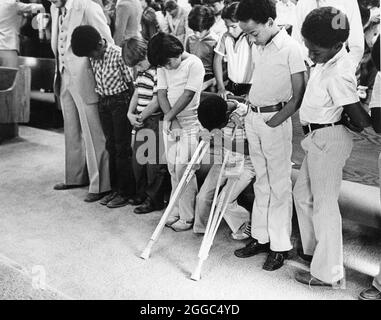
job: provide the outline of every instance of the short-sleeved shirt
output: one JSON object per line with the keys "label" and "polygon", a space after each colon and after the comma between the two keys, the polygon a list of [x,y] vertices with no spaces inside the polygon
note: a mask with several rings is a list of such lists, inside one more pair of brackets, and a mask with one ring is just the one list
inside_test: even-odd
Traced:
{"label": "short-sleeved shirt", "polygon": [[249,99],[252,104],[258,107],[271,106],[283,102],[287,102],[291,99],[293,92],[291,79],[291,75],[306,71],[304,60],[298,43],[288,35],[285,29],[281,29],[266,46],[257,46],[257,53],[254,57],[254,68],[252,86],[249,95]]}
{"label": "short-sleeved shirt", "polygon": [[254,43],[249,40],[249,36],[242,33],[237,40],[229,34],[231,33],[225,32],[220,38],[218,42],[214,51],[218,54],[224,56],[227,62],[228,76],[230,80],[236,83],[245,84],[251,83],[251,80],[253,72],[253,51],[256,52],[256,47]]}
{"label": "short-sleeved shirt", "polygon": [[136,82],[135,87],[137,91],[138,95],[137,106],[137,112],[140,113],[146,108],[148,104],[152,101],[153,97],[157,95],[157,77],[156,68],[150,66],[150,68],[137,74]]}
{"label": "short-sleeved shirt", "polygon": [[204,66],[206,75],[213,75],[213,67],[214,49],[217,43],[218,39],[217,35],[213,33],[208,33],[205,37],[201,38],[196,37],[195,35],[191,35],[187,38],[185,46],[186,51],[190,53],[195,55],[200,58]]}
{"label": "short-sleeved shirt", "polygon": [[381,74],[379,71],[376,76],[373,88],[371,100],[369,106],[369,108],[381,108]]}
{"label": "short-sleeved shirt", "polygon": [[157,68],[157,90],[167,90],[167,97],[172,108],[174,105],[186,89],[196,92],[190,103],[176,116],[183,128],[193,125],[198,122],[197,115],[197,109],[199,104],[205,71],[201,60],[195,55],[190,54],[187,58],[183,60],[178,68],[174,70],[169,70],[165,68]]}
{"label": "short-sleeved shirt", "polygon": [[219,16],[220,17],[216,17],[216,21],[211,28],[210,31],[217,35],[219,37],[221,37],[227,30],[224,20]]}
{"label": "short-sleeved shirt", "polygon": [[344,47],[330,60],[323,64],[318,64],[312,69],[300,110],[300,120],[303,126],[309,123],[316,123],[323,124],[334,123],[340,120],[344,105],[356,103],[360,100],[357,93],[357,82],[352,60]]}
{"label": "short-sleeved shirt", "polygon": [[101,96],[109,96],[117,94],[128,90],[133,81],[132,78],[131,73],[128,67],[124,62],[122,58],[121,51],[121,47],[111,44],[107,44],[107,48],[105,53],[102,59],[98,60],[90,58],[91,65],[93,70],[96,82],[96,86],[95,91]]}

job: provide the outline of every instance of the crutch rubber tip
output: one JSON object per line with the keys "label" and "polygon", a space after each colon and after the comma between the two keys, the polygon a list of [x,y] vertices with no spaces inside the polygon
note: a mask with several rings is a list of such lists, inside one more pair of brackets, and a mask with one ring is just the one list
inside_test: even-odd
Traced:
{"label": "crutch rubber tip", "polygon": [[149,259],[150,253],[150,248],[147,246],[143,251],[140,256],[140,258],[141,258],[145,260]]}
{"label": "crutch rubber tip", "polygon": [[201,279],[201,275],[200,272],[194,272],[191,276],[191,280],[198,281]]}

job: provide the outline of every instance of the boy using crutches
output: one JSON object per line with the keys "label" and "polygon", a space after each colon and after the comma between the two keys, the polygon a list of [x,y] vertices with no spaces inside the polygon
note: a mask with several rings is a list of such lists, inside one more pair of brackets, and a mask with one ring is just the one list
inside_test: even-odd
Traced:
{"label": "boy using crutches", "polygon": [[[247,105],[233,101],[229,102],[230,107],[228,111],[228,103],[220,97],[216,95],[207,98],[202,101],[198,109],[198,117],[200,122],[203,127],[209,130],[216,128],[220,128],[224,144],[223,153],[225,157],[228,154],[226,148],[236,150],[231,152],[229,162],[240,159],[244,161],[244,166],[243,171],[238,180],[228,202],[228,206],[224,218],[232,231],[232,235],[235,235],[243,226],[247,226],[250,221],[250,213],[243,208],[238,206],[237,202],[237,198],[242,191],[250,184],[255,176],[255,173],[249,156],[248,147],[244,126],[244,118],[247,113]],[[212,206],[213,196],[217,187],[217,183],[222,164],[216,162],[211,168],[196,198],[195,222],[193,228],[194,233],[204,233]],[[228,189],[233,182],[233,179],[228,179],[225,175],[221,181],[221,186]],[[238,125],[230,147],[228,141],[232,138],[233,130],[236,125]],[[233,162],[229,166],[236,166]],[[215,144],[214,148],[218,148]]]}

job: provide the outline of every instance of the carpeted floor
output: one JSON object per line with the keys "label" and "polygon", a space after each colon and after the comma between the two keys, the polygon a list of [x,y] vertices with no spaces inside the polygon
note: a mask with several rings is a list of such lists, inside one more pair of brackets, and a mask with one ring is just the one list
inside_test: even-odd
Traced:
{"label": "carpeted floor", "polygon": [[[0,299],[183,299],[356,299],[359,292],[371,282],[371,275],[376,275],[381,259],[381,231],[361,226],[352,221],[344,221],[345,256],[347,279],[345,289],[335,289],[309,288],[298,283],[292,278],[296,268],[308,268],[294,253],[283,268],[271,273],[261,270],[265,255],[244,259],[237,259],[232,252],[244,244],[230,239],[228,227],[223,224],[218,233],[208,259],[204,264],[201,281],[195,282],[189,278],[197,263],[197,252],[203,238],[190,232],[176,233],[166,227],[147,262],[138,257],[145,246],[160,218],[161,212],[140,216],[132,214],[132,207],[108,209],[96,203],[88,204],[82,201],[87,192],[86,188],[63,191],[54,191],[52,186],[63,179],[63,134],[21,126],[19,138],[0,145]],[[293,240],[296,244],[298,228],[294,228]],[[36,283],[44,285],[42,290]]]}

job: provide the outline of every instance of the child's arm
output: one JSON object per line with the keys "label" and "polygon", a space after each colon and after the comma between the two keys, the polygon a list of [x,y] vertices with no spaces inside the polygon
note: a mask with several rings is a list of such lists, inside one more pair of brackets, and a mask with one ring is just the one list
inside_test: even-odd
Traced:
{"label": "child's arm", "polygon": [[356,103],[345,105],[343,106],[344,110],[345,113],[349,116],[350,120],[350,125],[354,125],[355,126],[357,130],[354,131],[361,131],[365,128],[371,126],[371,119],[369,115],[361,105],[359,101]]}
{"label": "child's arm", "polygon": [[172,109],[171,109],[165,114],[164,119],[164,120],[171,121],[175,119],[178,113],[185,109],[192,100],[196,92],[191,90],[185,89],[183,93],[179,98],[174,105]]}
{"label": "child's arm", "polygon": [[127,116],[131,124],[132,125],[138,127],[142,126],[142,123],[138,121],[139,116],[136,113],[135,115],[138,99],[138,92],[139,91],[135,90],[133,95],[130,101],[129,107],[128,111]]}
{"label": "child's arm", "polygon": [[266,124],[271,127],[277,127],[287,119],[299,109],[302,101],[305,90],[305,77],[304,72],[300,72],[292,75],[291,74],[291,78],[293,93],[292,97],[286,105],[268,121],[267,120]]}
{"label": "child's arm", "polygon": [[223,78],[223,69],[222,64],[223,60],[223,56],[217,53],[214,55],[213,64],[213,69],[216,80],[218,93],[222,98],[226,99],[226,92],[224,83]]}
{"label": "child's arm", "polygon": [[140,121],[144,122],[145,120],[153,114],[159,109],[159,105],[157,96],[155,94],[152,99],[151,101],[144,109],[141,113],[140,116]]}
{"label": "child's arm", "polygon": [[[158,89],[158,95],[157,93],[158,98],[158,102],[160,107],[164,114],[165,116],[171,109],[171,108],[167,95],[167,89]],[[171,124],[169,128],[170,129],[181,129],[181,126],[177,119],[174,119]]]}
{"label": "child's arm", "polygon": [[377,73],[373,88],[371,100],[369,107],[371,111],[371,116],[372,126],[376,133],[381,133],[381,77],[380,73]]}
{"label": "child's arm", "polygon": [[371,111],[371,118],[372,126],[375,132],[379,134],[381,133],[381,108],[372,108]]}

